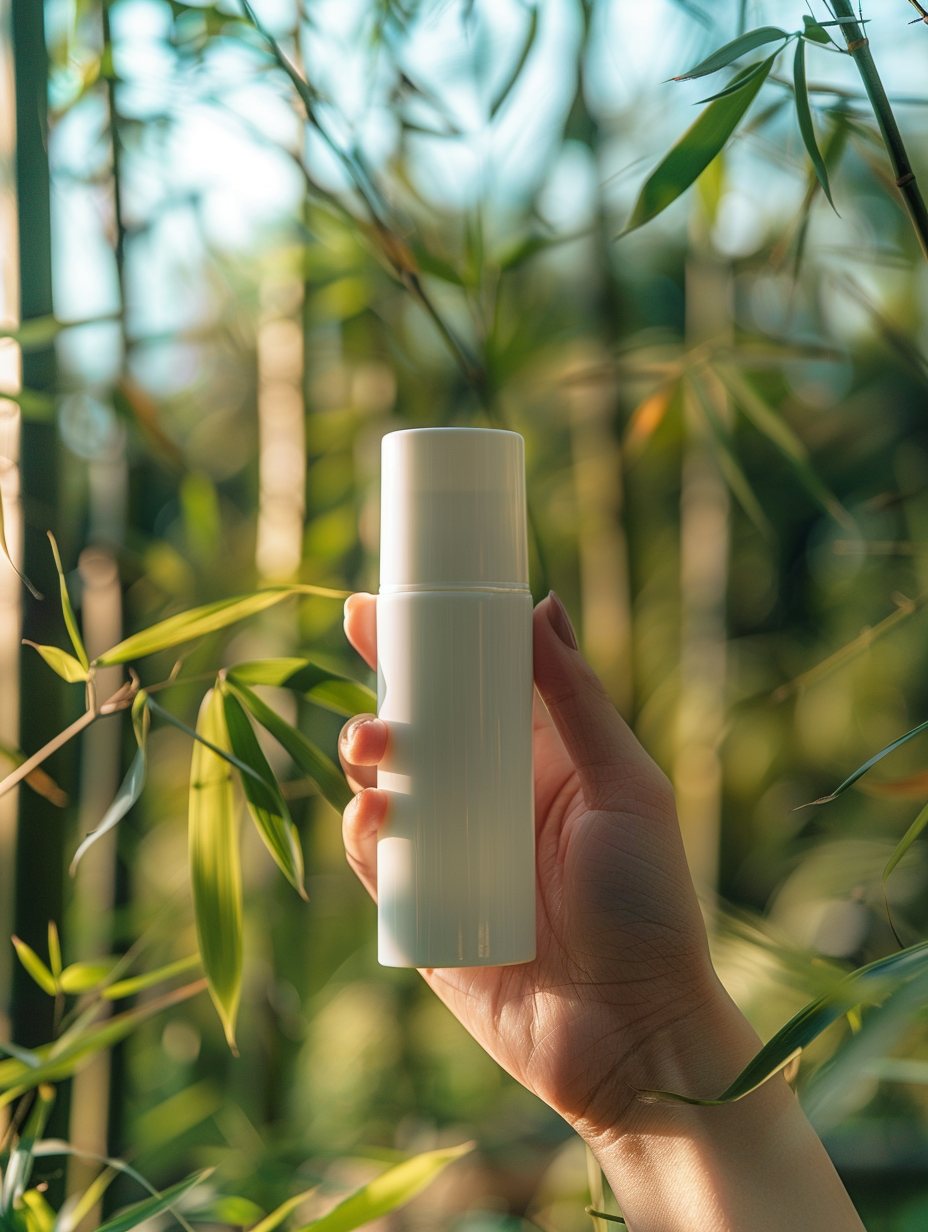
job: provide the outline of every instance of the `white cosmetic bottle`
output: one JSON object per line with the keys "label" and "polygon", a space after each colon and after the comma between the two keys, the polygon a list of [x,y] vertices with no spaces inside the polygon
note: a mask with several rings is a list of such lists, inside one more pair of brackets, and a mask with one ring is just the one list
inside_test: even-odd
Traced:
{"label": "white cosmetic bottle", "polygon": [[420,968],[501,965],[527,962],[535,956],[535,882],[532,753],[532,603],[528,582],[523,439],[516,433],[489,429],[443,428],[397,431],[384,437],[382,457],[381,578],[378,600],[378,712],[389,728],[388,751],[378,770],[378,786],[389,794],[387,818],[378,843],[379,960],[382,965]]}

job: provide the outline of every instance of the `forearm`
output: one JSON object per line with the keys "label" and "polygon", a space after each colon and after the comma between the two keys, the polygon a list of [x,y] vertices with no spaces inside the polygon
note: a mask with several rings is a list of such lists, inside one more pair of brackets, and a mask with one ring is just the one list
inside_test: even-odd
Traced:
{"label": "forearm", "polygon": [[[794,1232],[861,1232],[863,1226],[822,1145],[785,1081],[778,1076],[738,1103],[720,1107],[636,1103],[622,1126],[614,1129],[577,1125],[599,1160],[632,1232],[766,1232],[775,1227],[788,1227]],[[681,1023],[678,1041],[663,1039],[650,1056],[640,1056],[635,1067],[642,1087],[669,1089],[707,1097],[724,1088],[761,1045],[754,1032],[726,997],[695,1021]]]}

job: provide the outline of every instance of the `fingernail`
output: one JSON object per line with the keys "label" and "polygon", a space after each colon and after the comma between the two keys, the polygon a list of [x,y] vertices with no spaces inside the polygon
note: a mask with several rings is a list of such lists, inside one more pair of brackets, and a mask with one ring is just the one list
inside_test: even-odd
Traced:
{"label": "fingernail", "polygon": [[345,747],[349,746],[360,727],[373,720],[372,716],[361,716],[353,719],[349,723],[345,728],[342,737]]}
{"label": "fingernail", "polygon": [[566,609],[557,594],[552,589],[548,595],[549,603],[547,610],[548,620],[561,641],[574,651],[579,649],[576,637]]}

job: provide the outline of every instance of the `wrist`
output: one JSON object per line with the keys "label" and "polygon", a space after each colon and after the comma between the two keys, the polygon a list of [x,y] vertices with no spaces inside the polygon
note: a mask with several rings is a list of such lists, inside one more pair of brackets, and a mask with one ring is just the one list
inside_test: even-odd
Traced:
{"label": "wrist", "polygon": [[651,1090],[672,1091],[698,1098],[714,1098],[725,1088],[762,1046],[759,1038],[713,973],[704,996],[689,1002],[673,1018],[661,1026],[644,1032],[625,1055],[606,1098],[597,1099],[582,1115],[568,1118],[576,1131],[596,1151],[614,1147],[626,1137],[649,1131],[669,1118],[679,1120],[681,1110],[690,1106],[648,1101],[641,1093]]}

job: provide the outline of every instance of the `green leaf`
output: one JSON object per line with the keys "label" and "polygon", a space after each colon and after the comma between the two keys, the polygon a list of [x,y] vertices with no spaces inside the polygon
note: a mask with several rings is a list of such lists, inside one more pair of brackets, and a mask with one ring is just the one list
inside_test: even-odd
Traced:
{"label": "green leaf", "polygon": [[788,39],[789,35],[781,29],[773,26],[765,26],[743,34],[715,51],[708,57],[687,71],[672,79],[676,81],[688,80],[711,74],[727,66],[745,54],[771,42]]}
{"label": "green leaf", "polygon": [[[41,600],[43,596],[14,562],[8,546],[6,538],[4,514],[2,496],[0,496],[0,549],[16,574],[35,599]],[[8,394],[4,393],[3,398],[9,398]]]}
{"label": "green leaf", "polygon": [[466,1143],[459,1146],[426,1152],[389,1169],[347,1198],[326,1215],[299,1229],[298,1232],[349,1232],[381,1218],[409,1201],[430,1183],[450,1164],[473,1149],[475,1143]]}
{"label": "green leaf", "polygon": [[132,712],[138,747],[137,751],[115,798],[96,828],[87,834],[78,847],[70,865],[70,874],[74,876],[80,861],[88,849],[101,837],[117,825],[138,800],[144,787],[147,774],[147,738],[150,721],[150,716],[147,704],[147,695],[144,690],[140,690],[133,702]]}
{"label": "green leaf", "polygon": [[154,970],[112,984],[102,990],[102,998],[113,1001],[134,995],[138,992],[200,966],[202,961],[199,952]]}
{"label": "green leaf", "polygon": [[78,660],[68,653],[54,646],[36,644],[28,639],[23,639],[23,644],[33,647],[53,670],[68,683],[86,682],[87,672]]}
{"label": "green leaf", "polygon": [[531,10],[528,31],[521,52],[512,72],[492,101],[490,108],[490,117],[492,120],[503,105],[517,83],[532,49],[536,37],[538,25],[538,8],[536,4]]}
{"label": "green leaf", "polygon": [[[235,1051],[234,1030],[241,990],[242,968],[242,889],[238,834],[233,783],[230,764],[199,741],[194,746],[191,765],[189,807],[189,844],[193,897],[199,945],[212,999],[221,1019],[230,1048]],[[203,697],[196,731],[218,748],[230,749],[222,696],[216,687]]]}
{"label": "green leaf", "polygon": [[654,218],[689,188],[723,148],[732,135],[765,81],[776,57],[771,57],[762,63],[756,74],[747,79],[739,89],[710,103],[664,158],[645,183],[622,235],[626,235]]}
{"label": "green leaf", "polygon": [[300,693],[308,700],[349,717],[361,713],[376,712],[376,694],[366,686],[355,680],[335,672],[307,658],[279,658],[244,662],[228,669],[228,678],[239,684],[284,687]]}
{"label": "green leaf", "polygon": [[[803,37],[819,44],[837,46],[822,26],[826,24],[828,25],[839,24],[830,22],[826,23],[819,23],[811,15],[803,14]],[[802,38],[798,41],[801,45]]]}
{"label": "green leaf", "polygon": [[229,683],[231,687],[242,702],[257,720],[283,747],[298,766],[316,785],[322,794],[337,811],[343,812],[353,795],[341,771],[325,754],[297,729],[283,719],[259,697],[245,686]]}
{"label": "green leaf", "polygon": [[724,87],[711,95],[698,100],[696,105],[702,105],[735,93],[765,70],[765,62],[757,62],[744,68],[735,74]]}
{"label": "green leaf", "polygon": [[167,649],[216,631],[267,609],[292,595],[304,594],[345,600],[349,593],[309,585],[295,584],[290,586],[270,588],[247,595],[222,600],[180,613],[128,638],[98,657],[95,662],[101,666],[120,664]]}
{"label": "green leaf", "polygon": [[[120,1042],[143,1022],[164,1010],[197,994],[205,988],[205,980],[175,990],[157,999],[86,1029],[82,1028],[61,1038],[52,1045],[45,1045],[34,1050],[41,1060],[39,1065],[31,1065],[16,1058],[0,1062],[0,1107],[7,1105],[25,1092],[46,1081],[57,1082],[71,1076],[77,1066],[87,1058]],[[89,1011],[98,1012],[99,1003]]]}
{"label": "green leaf", "polygon": [[817,143],[809,101],[805,70],[805,42],[800,38],[796,44],[794,60],[794,82],[796,111],[801,136],[812,163],[815,173],[829,203],[835,208],[831,193],[827,168]]}
{"label": "green leaf", "polygon": [[909,827],[892,854],[883,871],[882,878],[884,888],[888,878],[912,844],[921,834],[928,823],[928,804],[926,804]]}
{"label": "green leaf", "polygon": [[54,975],[31,947],[14,935],[12,941],[21,964],[38,986],[51,996],[55,996],[58,991]]}
{"label": "green leaf", "polygon": [[89,661],[79,631],[68,593],[66,578],[62,568],[60,556],[56,540],[52,532],[48,531],[48,536],[53,552],[56,569],[58,574],[62,612],[68,633],[77,658],[85,672],[89,667]]}
{"label": "green leaf", "polygon": [[56,1096],[55,1088],[44,1083],[39,1086],[34,1103],[15,1149],[10,1156],[0,1189],[0,1220],[5,1221],[18,1204],[23,1195],[32,1170],[34,1146],[41,1136]]}
{"label": "green leaf", "polygon": [[127,1208],[98,1227],[97,1232],[126,1232],[170,1209],[175,1202],[207,1178],[214,1169],[210,1168],[194,1174],[165,1190],[157,1196],[149,1198]]}
{"label": "green leaf", "polygon": [[852,786],[876,764],[893,751],[921,733],[928,729],[928,720],[918,725],[881,750],[869,759],[840,784],[832,793],[815,800],[805,807],[827,803],[836,799]]}
{"label": "green leaf", "polygon": [[41,1057],[36,1052],[19,1046],[9,1041],[4,1041],[0,1043],[0,1052],[4,1053],[24,1063],[30,1068],[37,1068],[41,1063]]}
{"label": "green leaf", "polygon": [[706,1106],[719,1106],[740,1100],[781,1071],[830,1025],[856,1006],[863,1004],[877,1004],[895,988],[928,968],[928,942],[923,942],[855,970],[830,991],[816,998],[796,1014],[756,1055],[722,1094],[714,1099],[701,1099],[666,1091],[647,1091],[638,1093],[640,1097],[652,1102],[667,1102]]}
{"label": "green leaf", "polygon": [[272,1232],[286,1219],[288,1215],[317,1191],[318,1185],[288,1199],[251,1228],[248,1232]]}
{"label": "green leaf", "polygon": [[743,412],[753,424],[775,447],[789,464],[811,497],[837,522],[846,529],[853,529],[854,523],[847,511],[819,477],[810,464],[807,449],[789,426],[760,396],[741,374],[726,366],[716,364],[713,369]]}
{"label": "green leaf", "polygon": [[114,957],[105,962],[77,962],[68,966],[62,971],[59,982],[62,991],[70,995],[79,995],[96,987],[106,979],[112,969],[119,960]]}
{"label": "green leaf", "polygon": [[296,829],[273,772],[261,748],[250,721],[240,703],[227,686],[222,688],[225,718],[232,749],[236,756],[252,768],[254,775],[242,776],[242,784],[249,811],[261,837],[272,856],[290,882],[304,898],[302,853]]}

